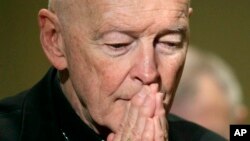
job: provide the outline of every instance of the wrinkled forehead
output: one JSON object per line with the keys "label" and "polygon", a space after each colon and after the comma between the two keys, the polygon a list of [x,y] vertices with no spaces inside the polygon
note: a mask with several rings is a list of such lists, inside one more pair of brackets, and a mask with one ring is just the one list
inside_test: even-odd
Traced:
{"label": "wrinkled forehead", "polygon": [[189,7],[190,0],[49,0],[49,7],[59,7],[63,8],[60,10],[65,10],[68,8],[73,8],[86,9],[88,8],[94,10],[108,10],[116,8],[124,8],[126,7],[131,8],[135,8],[138,10],[154,10],[159,9],[170,8],[175,6],[179,6],[181,8],[187,9],[187,7]]}
{"label": "wrinkled forehead", "polygon": [[[112,0],[103,0],[104,3],[100,2],[96,3],[96,8],[100,10],[103,18],[103,23],[107,24],[111,22],[112,20],[112,25],[117,26],[115,25],[120,25],[136,27],[140,28],[140,27],[152,25],[154,23],[161,23],[166,25],[169,24],[173,24],[174,21],[179,21],[183,23],[184,24],[186,24],[188,16],[189,1],[187,0],[132,0],[125,0],[121,1],[117,0],[118,1]],[[169,22],[171,21],[172,23]]]}
{"label": "wrinkled forehead", "polygon": [[138,11],[144,11],[163,10],[171,9],[182,10],[187,10],[189,6],[189,0],[98,0],[96,1],[92,1],[94,2],[90,3],[93,8],[100,10],[103,12],[110,10],[121,9],[122,9],[127,12],[129,12],[129,10]]}
{"label": "wrinkled forehead", "polygon": [[[75,24],[80,23],[83,25],[83,23],[87,23],[90,29],[96,30],[97,27],[112,23],[113,26],[120,25],[126,25],[136,27],[143,24],[150,25],[155,22],[159,22],[164,21],[161,19],[174,19],[171,21],[185,19],[181,21],[184,21],[185,23],[188,16],[189,0],[51,0],[51,4],[55,6],[61,6],[56,8],[59,9],[57,13],[61,19],[67,23]],[[142,19],[147,19],[144,23]]]}
{"label": "wrinkled forehead", "polygon": [[128,21],[135,20],[141,21],[141,19],[146,19],[159,20],[157,21],[164,19],[175,18],[177,19],[181,17],[183,18],[187,18],[188,16],[189,0],[98,0],[90,4],[90,9],[91,13],[96,13],[92,15],[97,15],[97,14],[101,16],[103,20],[109,20],[115,22],[120,22],[116,20],[120,20],[122,22]]}

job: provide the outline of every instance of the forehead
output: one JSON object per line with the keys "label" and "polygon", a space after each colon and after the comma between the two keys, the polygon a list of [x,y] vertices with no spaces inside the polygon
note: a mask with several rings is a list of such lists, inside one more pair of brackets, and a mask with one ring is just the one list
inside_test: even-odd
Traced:
{"label": "forehead", "polygon": [[115,28],[120,28],[122,24],[122,27],[127,28],[134,27],[138,29],[157,23],[168,24],[172,24],[168,21],[182,21],[183,25],[187,21],[188,13],[189,1],[187,0],[130,0],[101,0],[91,3],[91,11],[97,15],[99,12],[100,17],[98,16],[99,23],[98,27],[103,28],[108,26],[112,26]]}
{"label": "forehead", "polygon": [[189,4],[188,0],[153,0],[155,1],[149,0],[99,0],[99,1],[91,3],[92,10],[98,11],[107,16],[111,16],[116,13],[121,15],[119,16],[125,16],[134,15],[134,16],[146,13],[148,14],[153,13],[161,14],[160,13],[168,11],[168,12],[172,11],[181,12],[187,14],[188,10],[188,6]]}
{"label": "forehead", "polygon": [[69,0],[65,1],[57,0],[53,0],[54,5],[64,5],[62,10],[64,11],[68,9],[73,9],[78,10],[82,12],[87,12],[84,10],[88,9],[92,12],[89,14],[97,13],[101,14],[99,13],[116,12],[124,13],[135,12],[144,12],[148,11],[149,12],[163,10],[181,11],[186,12],[188,11],[189,1],[190,0],[90,0]]}
{"label": "forehead", "polygon": [[174,3],[178,4],[176,3],[187,5],[189,5],[189,0],[91,0],[91,2],[88,2],[89,4],[99,6],[124,6],[141,7],[146,7],[144,6],[149,5],[153,6],[158,5],[159,7],[159,3],[161,5],[172,3]]}
{"label": "forehead", "polygon": [[[134,34],[141,33],[144,31],[143,34],[147,32],[149,34],[153,33],[161,27],[172,27],[176,29],[188,29],[188,16],[189,0],[70,0],[65,9],[61,15],[66,23],[72,26],[68,26],[76,30],[82,29],[92,35],[96,37],[104,33],[109,31],[118,29],[120,31],[131,31],[136,33]],[[63,16],[64,15],[69,15],[67,16]],[[144,30],[149,29],[146,31]]]}

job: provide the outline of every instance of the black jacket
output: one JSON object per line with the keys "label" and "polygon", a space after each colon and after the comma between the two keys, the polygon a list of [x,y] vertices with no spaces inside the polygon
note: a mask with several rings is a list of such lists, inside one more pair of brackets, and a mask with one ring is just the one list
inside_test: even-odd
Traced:
{"label": "black jacket", "polygon": [[[66,133],[70,141],[100,141],[103,139],[99,136],[80,120],[80,119],[73,111],[69,104],[64,97],[59,85],[59,81],[57,79],[57,70],[52,68],[41,81],[32,88],[15,96],[4,99],[0,101],[0,141],[65,141],[65,136],[62,134]],[[184,120],[173,115],[168,116],[170,141],[222,141],[226,140],[216,134],[193,123]]]}

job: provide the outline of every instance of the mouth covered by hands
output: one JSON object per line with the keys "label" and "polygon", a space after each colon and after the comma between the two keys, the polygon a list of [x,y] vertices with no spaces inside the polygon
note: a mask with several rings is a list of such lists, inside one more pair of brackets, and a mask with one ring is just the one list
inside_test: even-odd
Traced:
{"label": "mouth covered by hands", "polygon": [[107,138],[107,141],[164,141],[168,140],[168,127],[165,114],[166,112],[164,108],[163,100],[164,98],[164,94],[160,92],[158,92],[158,84],[152,84],[149,86],[145,86],[131,99],[128,107],[129,107],[127,111],[119,129],[116,133],[110,133]]}

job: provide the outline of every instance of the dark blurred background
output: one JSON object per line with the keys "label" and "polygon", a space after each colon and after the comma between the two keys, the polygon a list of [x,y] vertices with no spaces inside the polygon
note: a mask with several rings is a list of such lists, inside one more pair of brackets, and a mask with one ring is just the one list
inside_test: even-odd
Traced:
{"label": "dark blurred background", "polygon": [[[49,66],[49,63],[45,57],[40,46],[39,37],[39,33],[37,21],[37,14],[40,8],[47,8],[47,0],[27,0],[23,1],[17,0],[1,0],[0,7],[0,98],[13,95],[32,86],[35,83],[45,74]],[[191,20],[191,44],[192,44],[206,50],[214,52],[220,56],[232,66],[237,76],[241,83],[243,89],[245,100],[249,110],[250,108],[250,103],[248,91],[250,91],[250,28],[250,0],[192,0],[192,6],[194,10]],[[250,123],[250,117],[247,122]]]}

